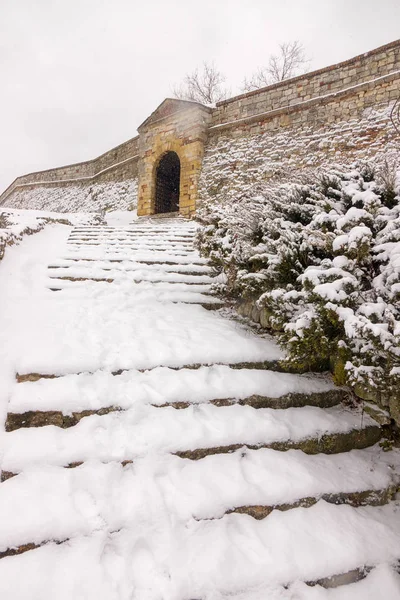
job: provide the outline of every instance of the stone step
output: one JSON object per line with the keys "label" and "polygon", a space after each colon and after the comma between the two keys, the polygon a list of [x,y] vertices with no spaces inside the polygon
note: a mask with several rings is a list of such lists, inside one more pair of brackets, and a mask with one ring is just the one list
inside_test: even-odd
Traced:
{"label": "stone step", "polygon": [[117,245],[129,247],[153,247],[167,250],[171,247],[175,248],[176,247],[186,249],[194,249],[194,246],[192,242],[184,242],[177,240],[161,240],[157,239],[153,240],[139,238],[130,240],[128,239],[93,238],[85,239],[72,237],[67,240],[68,245],[74,244],[83,246],[96,244],[100,244],[112,246]]}
{"label": "stone step", "polygon": [[215,273],[211,267],[201,264],[185,263],[181,264],[176,262],[170,263],[155,262],[147,263],[130,259],[110,259],[106,258],[100,259],[92,259],[94,258],[82,259],[69,258],[67,259],[60,259],[47,266],[50,268],[65,268],[76,267],[83,268],[87,267],[92,268],[97,268],[105,270],[119,269],[127,271],[134,271],[141,270],[147,272],[158,271],[192,275],[206,275]]}
{"label": "stone step", "polygon": [[139,371],[134,369],[115,372],[101,370],[89,373],[62,375],[33,373],[26,375],[17,375],[17,385],[13,389],[8,402],[8,411],[17,414],[28,412],[33,408],[43,411],[57,411],[63,414],[70,414],[84,410],[98,410],[107,408],[112,404],[123,409],[131,408],[136,404],[141,405],[184,407],[213,403],[220,406],[233,403],[257,406],[261,403],[270,408],[283,408],[302,406],[307,399],[306,405],[315,405],[321,407],[333,406],[342,400],[346,400],[346,389],[336,387],[328,374],[309,376],[283,373],[262,369],[247,368],[237,369],[224,365],[192,365],[188,367],[158,367]]}
{"label": "stone step", "polygon": [[[0,483],[3,483],[13,478],[23,474],[25,472],[16,472],[1,470],[0,475]],[[125,459],[127,460],[115,461],[111,460],[107,462],[102,461],[101,464],[104,465],[109,465],[115,463],[117,463],[123,467],[123,468],[134,463],[134,461],[130,459]],[[75,461],[62,466],[59,468],[66,469],[75,469],[82,466],[86,464],[84,461]]]}
{"label": "stone step", "polygon": [[89,234],[96,235],[119,234],[152,235],[159,235],[174,236],[176,235],[184,237],[192,237],[196,235],[196,229],[172,228],[159,227],[159,228],[152,227],[144,228],[134,228],[130,227],[126,228],[107,228],[109,229],[104,228],[76,228],[71,231],[71,234],[84,235]]}
{"label": "stone step", "polygon": [[176,452],[177,457],[193,460],[199,460],[211,455],[232,453],[244,447],[251,450],[256,450],[262,448],[276,450],[284,452],[288,450],[297,449],[302,450],[304,453],[312,455],[321,453],[326,454],[332,454],[348,452],[354,449],[363,449],[371,446],[377,443],[382,439],[383,433],[378,424],[374,425],[370,425],[360,430],[355,429],[349,432],[343,433],[333,433],[325,434],[319,437],[311,437],[298,440],[289,440],[275,442],[254,444],[232,444],[215,447],[208,447]]}
{"label": "stone step", "polygon": [[[322,392],[318,392],[310,394],[290,393],[277,398],[255,395],[237,400],[232,398],[214,399],[207,402],[218,407],[223,407],[235,405],[252,407],[256,409],[267,408],[275,409],[296,408],[307,406],[328,407],[337,406],[346,398],[347,392],[339,388]],[[40,410],[31,410],[19,413],[13,412],[8,412],[4,429],[8,432],[23,428],[40,427],[51,425],[65,429],[77,425],[83,418],[94,415],[102,416],[114,412],[128,410],[119,406],[110,406],[97,409],[88,409],[67,413],[57,410],[44,411]],[[181,401],[150,405],[161,409],[171,407],[178,410],[186,409],[194,405],[193,403]]]}
{"label": "stone step", "polygon": [[90,231],[72,230],[69,234],[70,237],[101,237],[105,238],[120,237],[134,237],[139,239],[143,237],[171,239],[193,240],[197,235],[195,231],[181,231],[177,230],[173,231],[169,230],[168,231],[152,230],[135,230],[129,229],[121,230],[106,231],[102,230],[96,231]]}
{"label": "stone step", "polygon": [[95,242],[88,242],[86,243],[68,243],[68,246],[71,251],[83,249],[89,247],[97,247],[103,249],[107,249],[110,251],[118,251],[127,250],[149,252],[161,252],[166,251],[170,254],[178,256],[184,256],[197,255],[197,252],[191,249],[180,248],[170,245],[162,247],[140,245],[118,244]]}
{"label": "stone step", "polygon": [[82,249],[96,247],[102,248],[110,252],[114,250],[118,250],[155,252],[164,252],[174,253],[191,254],[195,251],[192,246],[186,246],[175,244],[168,244],[164,245],[154,244],[137,244],[125,243],[95,242],[77,242],[68,242],[67,250]]}
{"label": "stone step", "polygon": [[[320,502],[306,511],[300,508],[295,511],[283,512],[278,518],[259,521],[247,520],[244,515],[231,514],[218,521],[175,526],[175,533],[179,534],[179,546],[170,542],[170,551],[165,558],[165,546],[158,548],[159,531],[150,531],[145,548],[151,548],[156,562],[162,557],[175,564],[184,555],[193,567],[188,574],[180,568],[177,584],[186,589],[191,585],[207,594],[221,590],[220,597],[233,597],[226,587],[226,573],[221,574],[220,566],[229,555],[235,574],[236,588],[247,589],[249,580],[265,583],[269,590],[279,588],[279,595],[293,583],[303,581],[309,586],[319,586],[330,589],[353,584],[367,576],[375,566],[382,563],[395,564],[400,553],[397,538],[399,528],[395,521],[395,510],[392,506],[355,508],[343,505],[335,506]],[[132,563],[132,539],[136,540],[134,527],[120,527],[71,537],[49,538],[45,541],[16,546],[9,550],[8,561],[1,561],[0,579],[7,568],[15,580],[18,573],[34,573],[36,577],[22,578],[19,589],[24,589],[23,597],[27,599],[33,590],[36,598],[42,597],[41,590],[45,589],[49,568],[57,583],[73,573],[82,590],[84,585],[97,586],[101,576],[109,578],[109,572],[104,575],[97,565],[106,536],[108,554]],[[332,527],[334,532],[332,542],[325,539],[321,532]],[[336,596],[342,598],[363,598],[368,596],[361,594]],[[277,539],[277,527],[281,526],[283,539]],[[95,539],[89,547],[87,539],[91,536]],[[369,597],[380,598],[380,588],[375,588],[378,595]],[[301,516],[305,521],[307,535],[304,530]],[[87,548],[94,550],[93,554],[87,554]],[[204,548],[210,548],[210,553],[204,553]],[[270,598],[269,594],[257,597]],[[343,548],[343,553],[338,552],[337,548]],[[342,568],[347,562],[348,568]]]}
{"label": "stone step", "polygon": [[[169,304],[179,304],[191,306],[199,306],[203,308],[208,311],[215,311],[220,309],[224,306],[222,301],[206,301],[193,300],[193,301],[182,298],[177,299],[165,298],[160,301],[171,303]],[[58,292],[70,289],[77,284],[85,282],[73,281],[71,283],[71,287],[66,285],[67,282],[63,282],[52,284],[48,287],[49,291],[54,292]],[[109,281],[107,280],[86,279],[86,281],[91,281],[101,283],[112,283],[114,280]],[[209,294],[201,293],[205,296]]]}
{"label": "stone step", "polygon": [[[278,409],[257,409],[247,406],[218,407],[211,405],[200,405],[187,410],[162,409],[149,406],[137,407],[121,412],[111,412],[102,416],[93,415],[82,418],[76,426],[66,429],[47,427],[19,429],[4,434],[2,469],[14,473],[25,469],[32,465],[47,464],[62,465],[95,459],[105,462],[112,460],[133,460],[152,448],[152,452],[163,455],[172,454],[184,459],[197,460],[213,455],[227,454],[235,451],[270,449],[282,452],[296,448],[307,454],[336,454],[369,447],[380,441],[385,430],[370,418],[364,418],[364,423],[359,420],[360,413],[344,410],[340,406],[324,409],[313,407]],[[97,441],[99,429],[108,432],[99,446]]]}
{"label": "stone step", "polygon": [[[246,369],[257,370],[270,370],[278,372],[283,372],[283,369],[279,361],[272,360],[270,361],[249,362],[227,363],[214,363],[210,366],[217,366],[227,367],[236,370]],[[45,373],[16,373],[16,383],[35,382],[41,379],[53,379],[60,378],[71,375],[91,374],[87,371],[80,373],[63,374]],[[198,363],[188,364],[177,367],[166,365],[160,365],[151,369],[138,369],[137,372],[140,373],[148,372],[162,368],[167,368],[173,371],[190,370],[197,370],[211,365],[205,362],[206,363]],[[122,369],[109,373],[113,376],[117,376],[132,370],[128,369]]]}
{"label": "stone step", "polygon": [[95,265],[77,266],[71,265],[67,266],[57,265],[50,265],[47,272],[49,276],[53,275],[57,277],[68,275],[78,276],[82,275],[89,276],[116,275],[118,276],[123,275],[131,277],[133,281],[145,281],[157,283],[163,282],[174,283],[201,284],[210,284],[215,283],[216,278],[207,274],[203,274],[186,272],[179,273],[175,271],[165,271],[160,269],[132,268],[126,268],[126,266],[113,265],[109,266],[99,266]]}
{"label": "stone step", "polygon": [[78,263],[77,268],[87,269],[94,268],[100,269],[106,271],[116,270],[126,272],[132,271],[133,272],[140,271],[148,273],[158,272],[176,274],[184,274],[190,276],[205,277],[209,277],[209,280],[214,280],[215,277],[213,269],[205,267],[204,265],[198,265],[183,263],[184,264],[174,263],[164,264],[156,262],[149,263],[145,263],[133,260],[113,259],[89,259],[85,260],[75,259],[65,259],[64,264],[56,264],[64,261],[56,261],[48,266],[49,269],[63,269],[76,268],[74,263]]}
{"label": "stone step", "polygon": [[310,508],[322,500],[330,504],[339,505],[348,505],[355,508],[363,506],[382,506],[394,500],[398,490],[398,485],[389,485],[388,487],[377,490],[365,490],[354,492],[350,492],[324,493],[317,497],[309,496],[300,499],[292,503],[289,502],[281,504],[271,505],[253,505],[241,506],[230,509],[224,514],[245,514],[257,520],[263,520],[271,514],[275,509],[282,512],[299,508]]}
{"label": "stone step", "polygon": [[69,239],[67,242],[69,247],[74,246],[78,246],[82,248],[95,245],[100,245],[112,248],[116,246],[131,249],[156,249],[162,251],[167,251],[171,248],[175,250],[178,249],[194,251],[195,247],[192,243],[188,243],[164,241],[154,242],[150,240],[111,240],[93,239],[89,240],[73,239]]}
{"label": "stone step", "polygon": [[[160,468],[163,474],[158,490],[171,514],[175,513],[180,521],[193,518],[199,521],[220,519],[226,515],[247,515],[256,520],[265,520],[273,511],[285,512],[304,508],[309,509],[322,500],[329,504],[357,507],[368,506],[383,506],[393,499],[399,484],[399,452],[393,452],[391,457],[376,448],[354,452],[349,455],[323,456],[306,456],[298,451],[292,451],[286,456],[270,450],[239,452],[233,455],[209,457],[202,462],[188,462],[182,465],[182,461],[170,455],[155,463],[143,458],[137,460],[131,468],[132,462],[90,463],[74,463],[61,467],[34,468],[17,476],[3,487],[0,499],[0,511],[13,502],[17,509],[14,519],[0,522],[0,553],[30,544],[41,544],[40,532],[44,531],[55,540],[62,540],[72,533],[64,525],[66,517],[81,524],[74,534],[90,534],[90,528],[97,528],[97,522],[80,521],[80,508],[68,491],[80,488],[102,512],[107,512],[109,527],[115,527],[110,518],[125,526],[129,525],[118,520],[123,513],[130,520],[135,516],[124,511],[124,495],[129,490],[135,490],[134,512],[141,506],[146,506],[152,491],[140,475],[146,469],[148,481],[155,481]],[[113,486],[113,495],[109,497],[109,488]],[[2,540],[8,540],[6,549]],[[24,503],[29,496],[29,504]]]}
{"label": "stone step", "polygon": [[96,235],[88,234],[81,233],[83,234],[71,234],[68,239],[68,241],[90,241],[94,240],[103,241],[114,241],[133,242],[131,241],[150,243],[179,243],[187,245],[192,245],[196,236],[170,236],[154,234],[155,235],[137,234]]}
{"label": "stone step", "polygon": [[186,281],[151,280],[145,279],[136,279],[122,272],[116,276],[111,277],[91,276],[64,276],[48,275],[49,279],[53,282],[61,281],[80,282],[90,281],[111,283],[115,281],[129,281],[133,284],[141,284],[155,287],[153,288],[168,291],[171,285],[173,290],[196,292],[207,295],[212,295],[209,283],[202,283]]}
{"label": "stone step", "polygon": [[129,261],[140,264],[149,265],[175,265],[182,266],[186,265],[207,267],[207,269],[211,269],[206,261],[196,256],[190,257],[178,257],[175,255],[168,255],[168,257],[145,255],[147,256],[137,256],[133,257],[132,254],[126,254],[121,256],[121,253],[115,253],[108,256],[88,255],[88,254],[77,256],[76,253],[63,258],[65,260],[72,260],[99,261],[122,262]]}
{"label": "stone step", "polygon": [[114,412],[124,410],[118,407],[112,406],[94,410],[85,410],[69,414],[65,414],[61,411],[47,411],[33,410],[22,413],[16,413],[8,412],[5,425],[5,431],[9,432],[24,428],[41,427],[52,425],[64,429],[77,425],[83,418],[94,415],[101,416]]}

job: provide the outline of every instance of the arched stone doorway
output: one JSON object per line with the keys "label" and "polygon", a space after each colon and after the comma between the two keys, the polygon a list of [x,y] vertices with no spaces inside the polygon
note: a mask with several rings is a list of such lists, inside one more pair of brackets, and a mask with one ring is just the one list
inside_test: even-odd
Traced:
{"label": "arched stone doorway", "polygon": [[170,151],[164,154],[161,158],[156,169],[155,196],[155,213],[160,213],[175,212],[179,211],[180,177],[180,173],[181,169],[180,160],[176,152]]}

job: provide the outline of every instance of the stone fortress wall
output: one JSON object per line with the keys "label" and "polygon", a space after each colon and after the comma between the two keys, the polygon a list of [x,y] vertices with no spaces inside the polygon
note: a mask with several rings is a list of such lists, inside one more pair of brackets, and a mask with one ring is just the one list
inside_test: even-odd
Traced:
{"label": "stone fortress wall", "polygon": [[[183,152],[186,144],[196,142],[196,156],[202,161],[200,178],[183,174],[191,183],[190,201],[185,202],[184,216],[192,216],[197,199],[235,192],[239,185],[248,186],[260,177],[269,178],[283,167],[298,168],[317,166],[327,161],[342,161],[371,156],[395,147],[397,133],[391,121],[393,106],[400,97],[400,40],[391,43],[338,64],[220,102],[207,113],[193,103],[167,100],[139,128],[139,135],[91,161],[18,177],[0,197],[0,204],[12,205],[13,191],[41,185],[52,188],[96,181],[119,181],[136,179],[139,173],[139,214],[151,214],[153,205],[146,191],[155,183],[150,181],[159,155],[149,148],[148,142],[156,130],[158,151],[164,151],[159,143],[165,136],[169,146]],[[199,123],[193,123],[194,136],[189,130],[183,135],[179,122],[187,120],[186,110],[198,115]],[[152,153],[152,168],[143,168]],[[198,165],[189,167],[190,157],[186,167],[198,170]],[[200,137],[196,132],[198,127],[203,131]]]}
{"label": "stone fortress wall", "polygon": [[139,157],[138,148],[139,135],[95,158],[91,160],[33,173],[18,177],[3,193],[0,197],[0,205],[17,190],[26,189],[31,189],[36,186],[45,187],[63,187],[69,185],[99,183],[114,181],[118,182],[137,178],[137,166]]}
{"label": "stone fortress wall", "polygon": [[212,126],[227,124],[240,119],[257,115],[277,109],[286,109],[313,99],[318,99],[322,102],[324,96],[390,75],[394,72],[400,71],[400,39],[384,46],[353,58],[344,62],[315,71],[257,90],[240,95],[218,103],[216,108],[213,112]]}

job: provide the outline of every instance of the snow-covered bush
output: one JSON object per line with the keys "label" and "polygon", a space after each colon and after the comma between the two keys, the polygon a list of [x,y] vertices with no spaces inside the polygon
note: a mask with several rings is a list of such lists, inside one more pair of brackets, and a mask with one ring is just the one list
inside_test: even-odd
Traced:
{"label": "snow-covered bush", "polygon": [[219,204],[207,203],[200,209],[199,218],[205,226],[198,235],[199,248],[227,275],[223,293],[240,301],[252,300],[264,317],[263,322],[276,331],[288,354],[288,362],[301,370],[333,368],[337,381],[354,385],[362,397],[373,397],[387,404],[389,399],[399,395],[400,363],[400,175],[392,155],[378,165],[354,164],[350,170],[336,167],[327,172],[317,172],[305,182],[265,184],[235,200]]}

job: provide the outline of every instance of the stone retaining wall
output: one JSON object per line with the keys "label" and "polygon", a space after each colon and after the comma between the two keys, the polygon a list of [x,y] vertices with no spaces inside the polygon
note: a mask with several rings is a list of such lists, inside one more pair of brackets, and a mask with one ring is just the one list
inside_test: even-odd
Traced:
{"label": "stone retaining wall", "polygon": [[242,194],[250,187],[281,174],[286,178],[288,172],[336,164],[349,164],[355,160],[364,160],[392,150],[400,151],[400,138],[391,120],[391,112],[396,99],[400,97],[400,74],[384,76],[379,82],[363,84],[349,91],[334,94],[321,101],[311,100],[301,106],[272,111],[256,119],[242,119],[226,127],[214,127],[210,129],[199,186],[199,200],[229,201]]}
{"label": "stone retaining wall", "polygon": [[4,204],[13,191],[21,188],[30,189],[36,186],[47,187],[58,187],[95,182],[100,183],[115,181],[123,181],[127,179],[133,179],[137,177],[138,149],[139,136],[135,137],[92,160],[29,174],[19,177],[6,189],[0,197],[0,205]]}

